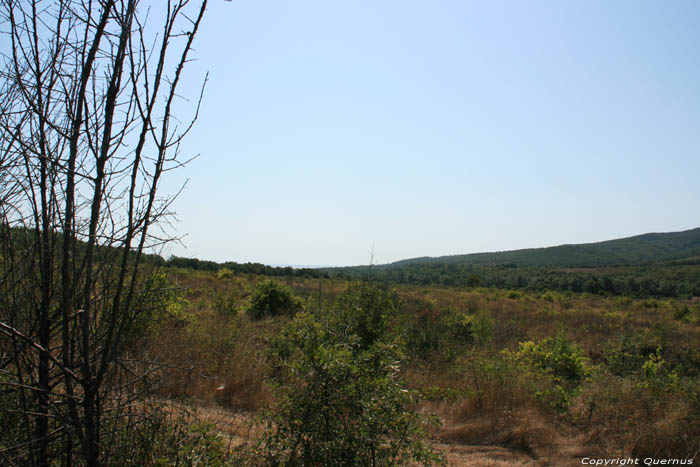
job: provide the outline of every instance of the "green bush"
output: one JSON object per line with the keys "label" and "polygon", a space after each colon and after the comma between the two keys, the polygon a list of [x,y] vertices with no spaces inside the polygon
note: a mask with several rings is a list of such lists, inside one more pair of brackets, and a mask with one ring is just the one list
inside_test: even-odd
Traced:
{"label": "green bush", "polygon": [[452,360],[477,344],[482,345],[489,341],[493,333],[494,323],[492,319],[486,311],[470,314],[452,310],[448,310],[441,313],[430,311],[421,313],[408,319],[404,331],[408,351],[414,356],[421,358],[429,358],[436,355]]}
{"label": "green bush", "polygon": [[641,334],[624,333],[606,345],[603,355],[605,365],[610,372],[614,375],[624,377],[632,375],[638,375],[648,355],[652,354],[655,350],[656,346],[649,337]]}
{"label": "green bush", "polygon": [[275,316],[283,314],[294,314],[301,306],[301,300],[293,295],[291,291],[288,287],[283,286],[272,280],[265,280],[256,287],[249,301],[246,311],[253,319],[262,319],[269,316]]}
{"label": "green bush", "polygon": [[224,316],[234,316],[237,314],[236,297],[234,293],[227,293],[217,292],[215,296],[214,307],[216,312]]}
{"label": "green bush", "polygon": [[187,324],[193,321],[194,315],[188,311],[190,303],[184,296],[183,290],[170,282],[165,272],[157,272],[148,277],[142,286],[145,291],[137,296],[138,303],[127,338],[130,343],[146,338],[162,323],[169,320],[183,324]]}
{"label": "green bush", "polygon": [[270,342],[270,354],[278,395],[276,408],[267,414],[268,427],[256,454],[268,465],[324,465],[345,466],[368,465],[402,465],[412,462],[428,465],[442,460],[423,444],[421,424],[426,420],[416,412],[417,393],[404,389],[399,373],[399,366],[403,356],[400,342],[389,331],[387,324],[395,300],[385,291],[365,285],[353,286],[340,298],[332,310],[321,310],[315,313],[301,313]]}
{"label": "green bush", "polygon": [[588,369],[585,363],[582,349],[575,344],[569,341],[565,333],[561,332],[552,337],[544,339],[537,343],[530,341],[520,343],[520,348],[516,355],[517,360],[544,371],[550,374],[558,381],[574,384],[580,384],[589,373]]}
{"label": "green bush", "polygon": [[419,302],[420,309],[405,317],[403,322],[404,330],[404,337],[406,344],[406,349],[411,357],[426,358],[438,353],[442,347],[445,336],[439,312],[436,311],[434,304],[428,301],[423,302]]}
{"label": "green bush", "polygon": [[161,413],[149,413],[136,424],[130,418],[124,417],[111,421],[115,426],[110,426],[117,434],[118,446],[107,447],[109,455],[104,465],[110,467],[129,465],[168,466],[178,465],[222,467],[235,464],[236,460],[229,451],[229,440],[211,424],[188,421],[183,417],[165,416]]}
{"label": "green bush", "polygon": [[[346,291],[338,297],[337,302],[330,313],[325,313],[324,319],[330,321],[333,326],[344,328],[345,332],[358,337],[360,348],[364,350],[387,335],[389,324],[389,319],[397,310],[398,297],[393,291],[365,283],[354,283],[349,285]],[[324,314],[321,309],[320,315]]]}
{"label": "green bush", "polygon": [[233,277],[233,272],[228,268],[223,267],[219,269],[216,273],[217,278],[229,279]]}
{"label": "green bush", "polygon": [[654,390],[658,393],[676,390],[679,386],[679,373],[675,370],[670,370],[668,365],[662,355],[662,349],[660,345],[653,354],[649,354],[647,358],[644,362],[641,369],[641,381],[638,386],[648,389]]}
{"label": "green bush", "polygon": [[516,353],[505,352],[511,358],[520,364],[521,368],[530,373],[532,383],[532,388],[537,398],[545,402],[559,411],[564,411],[568,408],[571,398],[579,393],[581,385],[590,374],[590,370],[585,361],[583,351],[580,347],[569,341],[563,332],[559,332],[555,336],[536,342],[531,341],[521,342],[519,349]]}
{"label": "green bush", "polygon": [[674,319],[678,321],[687,322],[692,322],[692,312],[691,308],[687,305],[678,306],[674,307]]}

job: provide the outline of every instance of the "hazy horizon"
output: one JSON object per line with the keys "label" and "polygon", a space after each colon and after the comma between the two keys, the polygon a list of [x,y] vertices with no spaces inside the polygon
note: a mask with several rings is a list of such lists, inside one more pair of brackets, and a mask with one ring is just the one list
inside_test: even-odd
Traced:
{"label": "hazy horizon", "polygon": [[190,181],[173,208],[179,219],[174,232],[185,236],[186,249],[175,244],[164,253],[213,260],[277,264],[351,265],[390,262],[408,258],[499,251],[601,241],[647,233],[688,230],[700,225],[698,210],[700,161],[700,58],[695,47],[700,41],[700,4],[689,1],[666,3],[646,1],[560,3],[472,2],[355,2],[344,6],[317,1],[260,3],[212,2],[196,46],[196,61],[190,64],[184,95],[192,101],[207,70],[211,72],[198,122],[182,148],[183,155],[201,155],[188,166],[165,179],[162,192],[175,192],[186,178]]}
{"label": "hazy horizon", "polygon": [[[246,261],[244,262],[258,263],[273,267],[291,267],[295,269],[300,269],[309,268],[314,269],[342,267],[355,266],[380,265],[390,264],[394,262],[378,263],[371,258],[365,263],[351,265],[339,264],[306,264],[284,263],[265,263],[258,261]],[[438,257],[453,256],[461,256],[475,254],[481,254],[500,253],[521,250],[528,250],[555,247],[567,245],[583,245],[583,243],[572,244],[570,243],[562,243],[562,244],[543,246],[545,247],[526,247],[513,250],[500,250],[480,251],[461,253],[456,253],[445,255],[439,255]],[[401,258],[401,260],[406,260],[429,257],[435,257],[431,255],[420,256]],[[637,235],[674,233],[679,232],[645,232]],[[596,243],[620,239],[622,238],[612,238],[587,243]],[[202,258],[198,257],[199,260],[213,260],[213,258]],[[232,260],[214,260],[220,263]],[[686,230],[693,230],[700,229],[700,226]]]}

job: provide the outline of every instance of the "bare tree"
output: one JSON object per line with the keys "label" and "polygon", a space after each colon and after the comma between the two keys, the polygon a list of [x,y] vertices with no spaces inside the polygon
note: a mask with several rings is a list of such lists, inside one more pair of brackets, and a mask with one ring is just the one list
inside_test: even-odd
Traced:
{"label": "bare tree", "polygon": [[126,341],[135,323],[150,305],[153,291],[148,280],[148,253],[168,239],[159,226],[168,220],[172,198],[157,196],[162,174],[181,165],[179,145],[196,119],[200,104],[191,107],[192,119],[184,125],[173,117],[182,75],[208,1],[190,5],[190,0],[163,0],[164,11],[152,11],[138,0],[0,0],[0,39],[3,62],[0,66],[0,334],[0,413],[3,430],[0,436],[0,460],[9,465],[47,465],[51,463],[100,465],[106,459],[113,440],[115,422],[129,409],[140,374],[122,358]]}

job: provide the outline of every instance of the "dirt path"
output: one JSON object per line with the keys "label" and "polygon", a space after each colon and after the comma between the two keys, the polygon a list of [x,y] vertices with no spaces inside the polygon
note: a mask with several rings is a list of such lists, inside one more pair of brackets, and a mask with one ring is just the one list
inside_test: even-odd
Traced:
{"label": "dirt path", "polygon": [[550,466],[554,467],[581,466],[582,456],[564,452],[553,452],[551,456],[546,456],[534,458],[526,453],[504,447],[491,445],[471,445],[439,443],[432,445],[444,454],[450,466],[504,467],[509,466]]}
{"label": "dirt path", "polygon": [[[517,434],[522,440],[523,448],[506,447],[498,444],[486,444],[480,445],[453,440],[455,431],[463,432],[465,427],[450,427],[442,430],[432,442],[432,446],[443,454],[450,466],[502,467],[509,466],[570,466],[579,465],[582,456],[580,439],[573,436],[534,429],[533,431]],[[190,406],[187,407],[188,415],[201,422],[210,423],[230,439],[231,449],[252,440],[260,428],[255,426],[253,414],[234,412],[218,406]],[[512,441],[500,443],[513,446]]]}
{"label": "dirt path", "polygon": [[517,466],[538,466],[542,465],[526,454],[521,453],[498,446],[482,446],[455,444],[448,444],[440,443],[432,445],[438,450],[442,452],[451,466],[473,466],[494,467]]}

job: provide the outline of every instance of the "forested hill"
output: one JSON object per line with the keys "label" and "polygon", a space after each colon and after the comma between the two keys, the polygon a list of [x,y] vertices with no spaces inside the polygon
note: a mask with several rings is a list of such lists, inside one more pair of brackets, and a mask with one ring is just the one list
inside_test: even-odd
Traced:
{"label": "forested hill", "polygon": [[652,233],[604,242],[499,252],[409,259],[382,265],[321,269],[330,276],[351,279],[362,279],[373,276],[397,283],[465,287],[479,286],[503,289],[518,289],[532,291],[563,291],[641,297],[700,297],[700,228],[680,232],[666,233]]}
{"label": "forested hill", "polygon": [[579,244],[569,244],[545,248],[526,249],[509,251],[435,257],[423,257],[403,260],[392,263],[388,266],[395,267],[410,264],[421,264],[432,263],[474,265],[478,266],[499,265],[566,267],[590,267],[623,266],[665,263],[700,263],[700,227],[688,231],[665,233],[651,233],[625,238],[595,243]]}

